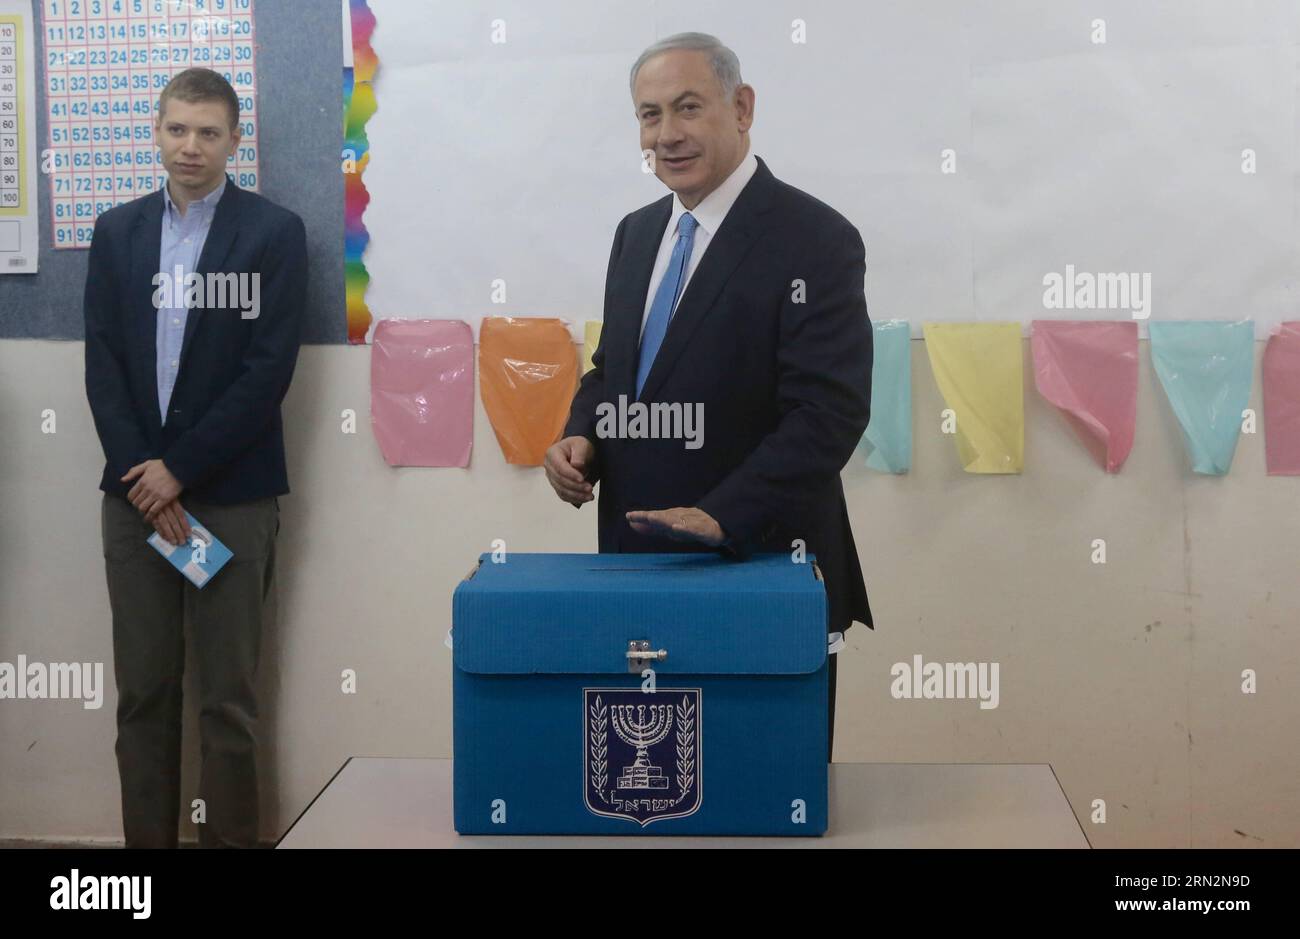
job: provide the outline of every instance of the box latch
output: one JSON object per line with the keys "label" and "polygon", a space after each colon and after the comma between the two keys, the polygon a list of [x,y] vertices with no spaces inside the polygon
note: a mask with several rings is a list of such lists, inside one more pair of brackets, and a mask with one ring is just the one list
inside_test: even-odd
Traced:
{"label": "box latch", "polygon": [[638,674],[648,666],[666,659],[668,652],[663,649],[651,652],[649,640],[633,640],[629,642],[626,654],[629,673]]}

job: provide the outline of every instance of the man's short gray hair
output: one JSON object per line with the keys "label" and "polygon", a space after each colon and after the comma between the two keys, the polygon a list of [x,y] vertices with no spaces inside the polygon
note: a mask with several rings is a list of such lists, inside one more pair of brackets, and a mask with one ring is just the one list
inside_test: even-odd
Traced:
{"label": "man's short gray hair", "polygon": [[735,53],[714,36],[696,32],[684,32],[665,38],[648,47],[638,58],[631,69],[629,86],[634,96],[635,80],[643,64],[654,56],[673,50],[705,51],[709,54],[710,63],[726,97],[730,97],[742,82],[739,60]]}

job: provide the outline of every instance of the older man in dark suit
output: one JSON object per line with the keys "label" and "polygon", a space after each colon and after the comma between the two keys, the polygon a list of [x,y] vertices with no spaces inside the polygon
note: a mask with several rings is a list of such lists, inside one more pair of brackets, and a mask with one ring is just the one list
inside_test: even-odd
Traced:
{"label": "older man in dark suit", "polygon": [[[563,437],[546,454],[547,477],[561,499],[581,507],[601,484],[598,518],[600,552],[721,551],[741,558],[757,550],[814,553],[826,580],[830,632],[841,632],[857,621],[874,626],[839,475],[868,425],[873,339],[864,296],[865,251],[856,228],[829,206],[779,180],[749,150],[756,93],[741,81],[738,60],[712,36],[690,33],[671,37],[649,48],[633,66],[631,84],[644,154],[672,194],[625,217],[616,231],[607,274],[603,332],[590,370],[581,381]],[[600,418],[626,402],[694,406],[707,418],[702,441],[603,433]],[[830,732],[834,732],[835,657],[830,658]]]}

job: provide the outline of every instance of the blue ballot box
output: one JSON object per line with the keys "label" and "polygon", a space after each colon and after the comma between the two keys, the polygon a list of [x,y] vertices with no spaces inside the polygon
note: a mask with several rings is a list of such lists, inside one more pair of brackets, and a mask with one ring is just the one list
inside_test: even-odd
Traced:
{"label": "blue ballot box", "polygon": [[759,555],[742,563],[710,554],[508,554],[501,564],[485,553],[453,594],[454,825],[461,834],[821,835],[827,828],[827,596],[814,562],[796,563],[789,554]]}

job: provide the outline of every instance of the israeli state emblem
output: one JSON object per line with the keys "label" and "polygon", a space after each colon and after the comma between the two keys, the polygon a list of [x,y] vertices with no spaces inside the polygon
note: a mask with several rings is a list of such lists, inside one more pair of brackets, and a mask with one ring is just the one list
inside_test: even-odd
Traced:
{"label": "israeli state emblem", "polygon": [[701,689],[660,689],[650,694],[637,689],[584,689],[584,726],[585,804],[593,814],[638,822],[643,828],[652,822],[688,816],[699,810],[702,798]]}

